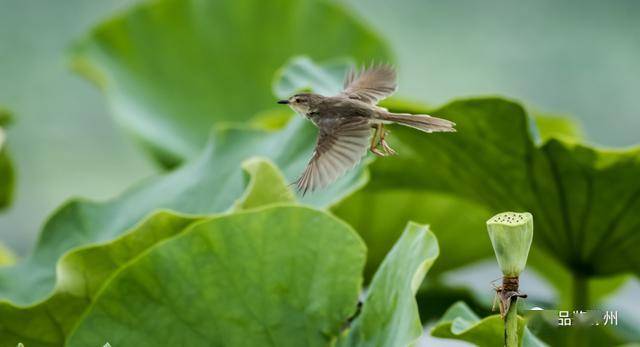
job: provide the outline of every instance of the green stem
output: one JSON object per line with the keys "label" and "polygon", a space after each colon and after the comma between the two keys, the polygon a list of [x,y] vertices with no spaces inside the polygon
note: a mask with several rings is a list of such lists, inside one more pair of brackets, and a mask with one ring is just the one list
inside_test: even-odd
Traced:
{"label": "green stem", "polygon": [[506,315],[505,320],[505,347],[518,347],[518,337],[517,304],[517,297],[512,297],[510,307]]}
{"label": "green stem", "polygon": [[580,274],[574,274],[573,279],[573,290],[572,303],[571,310],[588,310],[589,301],[588,284],[587,277]]}
{"label": "green stem", "polygon": [[[587,277],[581,274],[573,274],[572,302],[572,306],[569,308],[573,311],[588,310],[589,303],[588,282]],[[584,327],[577,325],[572,327],[572,333],[570,334],[571,340],[569,346],[586,346]],[[574,324],[577,322],[574,318]]]}

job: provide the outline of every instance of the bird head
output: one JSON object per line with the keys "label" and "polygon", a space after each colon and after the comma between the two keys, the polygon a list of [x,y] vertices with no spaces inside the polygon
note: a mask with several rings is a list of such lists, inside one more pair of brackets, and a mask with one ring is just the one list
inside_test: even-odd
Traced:
{"label": "bird head", "polygon": [[284,104],[288,105],[295,111],[301,114],[306,114],[310,112],[315,106],[321,96],[315,94],[307,93],[299,93],[301,94],[296,94],[287,99],[281,100],[277,102],[280,104]]}

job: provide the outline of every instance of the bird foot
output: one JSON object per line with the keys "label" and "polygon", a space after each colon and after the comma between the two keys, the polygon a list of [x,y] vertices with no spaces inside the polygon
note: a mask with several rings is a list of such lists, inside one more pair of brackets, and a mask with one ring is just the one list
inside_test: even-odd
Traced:
{"label": "bird foot", "polygon": [[381,139],[380,144],[383,148],[387,155],[395,155],[398,153],[393,149],[392,149],[384,139]]}
{"label": "bird foot", "polygon": [[370,151],[377,156],[382,157],[384,157],[388,155],[388,154],[383,152],[377,148],[376,147],[372,147],[371,149],[370,147]]}

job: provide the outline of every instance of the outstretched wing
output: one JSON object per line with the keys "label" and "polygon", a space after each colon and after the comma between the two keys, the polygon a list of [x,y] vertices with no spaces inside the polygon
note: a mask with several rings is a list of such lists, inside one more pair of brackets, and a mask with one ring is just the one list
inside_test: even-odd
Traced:
{"label": "outstretched wing", "polygon": [[318,122],[319,133],[313,155],[299,179],[295,182],[298,190],[304,195],[308,191],[312,191],[325,187],[340,177],[347,171],[355,166],[366,152],[369,145],[371,130],[368,119],[359,117],[337,119],[331,118]]}
{"label": "outstretched wing", "polygon": [[344,82],[344,90],[340,95],[355,99],[375,105],[380,100],[385,98],[394,93],[397,87],[395,70],[390,65],[376,65],[358,72],[352,69],[347,75]]}

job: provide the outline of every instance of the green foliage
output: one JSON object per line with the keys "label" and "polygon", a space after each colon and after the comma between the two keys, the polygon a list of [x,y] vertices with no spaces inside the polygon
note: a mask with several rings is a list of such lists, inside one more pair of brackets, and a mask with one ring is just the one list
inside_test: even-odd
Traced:
{"label": "green foliage", "polygon": [[[486,210],[476,204],[445,194],[434,192],[413,191],[406,189],[389,189],[374,191],[368,185],[342,201],[331,210],[338,216],[346,221],[358,231],[369,247],[366,273],[371,276],[395,240],[399,236],[398,232],[408,220],[420,223],[429,223],[438,237],[441,255],[431,272],[432,276],[491,256],[491,245],[485,233],[481,232],[484,227],[484,222],[490,215]],[[460,235],[465,235],[465,242],[460,242]]]}
{"label": "green foliage", "polygon": [[[529,117],[519,104],[497,98],[459,100],[432,112],[418,105],[396,100],[385,101],[385,106],[397,112],[429,113],[457,121],[459,132],[453,136],[446,134],[425,135],[407,128],[393,128],[389,140],[401,155],[377,160],[370,165],[372,180],[365,188],[348,197],[333,208],[334,213],[347,221],[360,232],[370,248],[368,272],[372,271],[395,235],[391,226],[408,219],[429,222],[442,232],[438,235],[444,254],[434,270],[454,268],[489,255],[490,249],[483,225],[473,221],[486,220],[490,213],[502,210],[533,210],[538,228],[544,231],[533,240],[541,246],[532,248],[532,265],[557,288],[563,306],[576,300],[571,292],[575,275],[587,272],[588,299],[594,302],[623,284],[626,277],[601,278],[596,276],[627,273],[637,270],[635,255],[627,251],[622,254],[631,262],[620,262],[620,258],[602,258],[578,262],[571,255],[581,246],[582,237],[566,243],[566,233],[575,232],[564,227],[561,216],[588,215],[584,205],[560,200],[584,195],[579,186],[569,195],[560,193],[564,188],[562,180],[571,181],[581,172],[585,181],[602,181],[620,188],[631,182],[630,173],[640,168],[638,150],[613,152],[610,162],[603,159],[603,164],[580,160],[580,156],[565,153],[566,159],[556,159],[557,153],[548,151],[551,147],[581,148],[602,157],[609,152],[576,144],[580,132],[566,120],[539,117],[541,126],[536,131],[541,139],[550,139],[538,147],[530,135]],[[325,86],[332,74],[320,74],[316,65],[306,73],[299,71],[309,63],[299,60],[291,63],[298,87],[312,85],[319,79]],[[635,231],[633,224],[626,224],[626,228],[618,227],[621,238],[615,246],[619,249],[636,246],[637,240],[630,235]],[[562,170],[558,175],[549,163],[553,160],[564,163],[576,162],[580,169]],[[626,267],[615,270],[590,272],[589,268],[601,262]],[[621,163],[627,163],[614,171],[627,174],[622,181],[617,181],[613,173],[602,174]],[[602,229],[591,226],[581,232],[593,236],[607,234]],[[606,221],[612,218],[612,212],[600,210],[597,217],[589,215],[591,221],[601,217]],[[631,208],[617,210],[625,218],[632,217]],[[605,195],[604,183],[597,183],[595,193]],[[573,209],[552,208],[548,207],[559,202]],[[333,77],[335,88],[339,87],[340,79]],[[591,200],[592,204],[604,207],[598,200]],[[637,204],[632,195],[626,202]],[[305,83],[301,77],[306,75],[309,81]],[[582,186],[593,189],[588,183]]]}
{"label": "green foliage", "polygon": [[93,301],[98,293],[111,276],[127,263],[156,244],[165,240],[181,232],[197,219],[165,211],[156,213],[122,236],[110,242],[78,248],[64,255],[57,264],[57,279],[55,291],[43,301],[31,306],[21,306],[8,302],[0,302],[0,341],[0,345],[12,345],[18,342],[23,342],[32,347],[45,346],[62,346],[66,338],[87,308]]}
{"label": "green foliage", "polygon": [[[217,132],[203,154],[186,165],[170,173],[149,179],[113,200],[102,203],[97,203],[77,200],[67,203],[54,214],[45,225],[33,255],[25,261],[13,267],[0,269],[0,295],[18,304],[29,304],[43,299],[51,290],[55,281],[55,261],[67,251],[86,244],[113,239],[135,225],[141,219],[159,209],[166,209],[191,214],[207,214],[224,212],[236,204],[252,204],[250,196],[243,196],[247,183],[241,166],[244,161],[254,156],[268,157],[283,169],[288,182],[277,184],[281,186],[293,181],[302,170],[314,144],[315,130],[312,125],[298,119],[279,132],[268,132],[263,130],[230,128]],[[358,167],[322,193],[306,197],[301,201],[316,206],[330,206],[366,183],[367,177],[364,167]],[[285,201],[289,199],[286,192],[278,191],[274,201]]]}
{"label": "green foliage", "polygon": [[423,280],[425,275],[439,254],[438,244],[434,235],[424,226],[410,223],[380,266],[371,283],[361,313],[354,321],[352,326],[347,335],[339,342],[337,346],[410,346],[423,334],[417,304],[413,298]]}
{"label": "green foliage", "polygon": [[277,167],[267,159],[253,157],[242,163],[242,168],[245,174],[246,186],[245,193],[236,201],[233,210],[246,210],[270,204],[283,203],[295,203],[296,199],[294,194],[286,183],[285,179]]}
{"label": "green foliage", "polygon": [[362,61],[389,59],[388,50],[379,38],[347,13],[337,4],[315,0],[237,1],[221,1],[170,0],[145,3],[101,25],[74,48],[74,66],[81,73],[98,84],[107,94],[118,121],[140,141],[163,164],[171,166],[198,153],[207,140],[211,125],[222,122],[243,123],[259,112],[275,107],[275,100],[270,91],[274,72],[292,56],[302,54],[318,59],[350,56]]}
{"label": "green foliage", "polygon": [[[371,248],[369,267],[375,268],[394,236],[394,230],[406,220],[429,221],[453,240],[447,243],[445,234],[440,235],[441,246],[452,253],[444,252],[439,267],[452,268],[490,255],[485,244],[484,226],[477,222],[479,217],[489,216],[490,211],[511,210],[534,210],[538,226],[544,234],[533,241],[543,245],[539,253],[554,251],[551,256],[574,272],[583,271],[567,257],[578,246],[568,243],[557,245],[556,230],[563,230],[558,211],[547,208],[549,204],[558,204],[558,190],[545,191],[541,185],[553,187],[559,183],[542,152],[553,143],[570,145],[555,139],[538,149],[529,135],[529,122],[527,114],[518,104],[498,98],[487,98],[456,101],[430,113],[455,120],[458,124],[458,134],[424,134],[402,127],[393,128],[389,141],[401,154],[397,156],[376,160],[371,166],[373,179],[365,188],[337,205],[333,211],[359,230]],[[340,89],[341,81],[337,74],[317,72],[323,65],[311,65],[306,59],[297,58],[279,74],[283,76],[294,75],[297,87],[312,86],[321,81],[323,90]],[[544,120],[539,132],[541,137],[548,138],[555,134],[575,138],[579,133],[564,120]],[[385,105],[396,111],[428,113],[426,109],[397,100],[392,100]],[[634,166],[639,161],[637,151],[631,151],[617,159]],[[458,242],[460,235],[477,240],[464,246]],[[632,225],[620,234],[627,236],[634,230]],[[585,214],[584,209],[578,208],[568,213]],[[633,262],[626,267],[622,273],[631,271],[634,267]],[[559,288],[567,288],[567,281],[557,282]],[[614,259],[608,258],[609,263],[624,264]],[[604,213],[605,220],[610,220],[612,213]],[[591,235],[604,233],[593,231],[583,231]],[[549,227],[552,222],[558,223],[558,229]],[[334,88],[327,87],[329,79],[333,81]],[[591,149],[596,154],[606,151]],[[631,167],[621,168],[627,173]],[[621,248],[629,244],[620,243]],[[607,175],[613,185],[613,178]],[[510,182],[507,187],[503,182]]]}
{"label": "green foliage", "polygon": [[[470,342],[479,347],[489,347],[502,346],[504,343],[504,323],[502,319],[499,315],[494,315],[481,319],[463,302],[459,302],[451,306],[432,330],[430,334],[436,337],[455,339]],[[518,316],[518,328],[519,340],[522,341],[521,346],[526,347],[542,347],[547,346],[530,332],[525,326],[524,320]]]}
{"label": "green foliage", "polygon": [[[411,189],[396,189],[372,190],[368,185],[339,202],[331,209],[335,214],[349,223],[361,234],[368,246],[369,252],[366,272],[369,278],[377,268],[408,220],[431,224],[438,236],[443,255],[434,268],[434,272],[439,273],[486,257],[491,254],[490,245],[484,233],[472,230],[482,230],[484,226],[483,221],[489,218],[489,212],[481,206],[449,195],[436,192],[415,191]],[[295,57],[277,72],[274,84],[274,91],[278,97],[283,98],[301,90],[312,90],[330,95],[338,93],[342,87],[344,76],[349,67],[350,61],[335,60],[317,64],[306,57]],[[403,101],[391,100],[386,106],[397,108],[403,105],[414,105]],[[463,232],[470,242],[460,243],[458,238]]]}
{"label": "green foliage", "polygon": [[229,346],[326,346],[339,332],[346,319],[354,312],[362,279],[361,272],[365,259],[365,246],[354,231],[343,223],[323,213],[300,207],[278,207],[214,218],[198,223],[183,234],[160,244],[131,262],[114,276],[107,287],[101,291],[68,341],[68,346],[97,345],[108,339],[112,344],[120,346],[142,346],[175,345],[206,346],[223,344]]}
{"label": "green foliage", "polygon": [[[167,0],[145,3],[102,24],[73,49],[73,66],[104,89],[118,121],[166,167],[184,163],[183,167],[149,179],[110,201],[99,203],[77,200],[65,204],[47,220],[32,256],[17,265],[0,268],[0,345],[24,343],[29,347],[109,345],[120,346],[196,345],[255,346],[410,346],[422,335],[418,307],[432,317],[440,306],[470,292],[446,287],[437,278],[421,287],[422,280],[440,252],[443,256],[432,272],[437,275],[491,255],[490,243],[484,232],[484,221],[493,213],[505,210],[530,210],[535,217],[537,230],[530,261],[559,289],[562,302],[576,299],[567,282],[575,278],[586,279],[592,298],[609,293],[640,268],[638,229],[640,201],[640,149],[606,151],[579,144],[580,132],[564,119],[537,116],[537,128],[519,104],[499,98],[457,100],[436,110],[392,98],[383,104],[393,111],[431,114],[458,122],[458,134],[424,134],[411,129],[391,126],[390,144],[399,151],[399,156],[366,161],[327,189],[298,199],[289,187],[311,155],[317,131],[310,123],[273,102],[298,90],[309,89],[328,94],[339,91],[348,62],[388,61],[390,55],[380,39],[334,3],[313,0],[239,1]],[[481,346],[502,345],[504,323],[497,315],[481,319],[464,304],[455,304],[434,327],[432,335],[465,340]],[[0,205],[10,189],[5,151],[0,140]],[[518,320],[524,347],[544,345]],[[411,222],[392,246],[409,220],[429,224],[438,232],[439,246],[429,228]],[[369,284],[361,311],[356,306],[364,282]],[[297,202],[330,211],[349,225],[326,212],[298,206]],[[316,59],[333,59],[318,65],[303,54]],[[560,341],[546,330],[545,341]],[[621,342],[605,336],[597,342]],[[596,283],[592,278],[619,276]],[[417,294],[423,299],[418,306],[413,297]]]}
{"label": "green foliage", "polygon": [[[186,227],[204,217],[193,215],[179,215],[174,212],[160,211],[127,230],[122,230],[122,235],[114,235],[114,240],[107,242],[96,239],[101,244],[83,244],[74,246],[61,258],[56,267],[55,290],[49,296],[31,306],[21,306],[19,302],[0,302],[0,329],[6,333],[0,336],[0,343],[22,341],[34,346],[58,346],[62,344],[83,313],[109,278],[124,265],[151,247],[184,231]],[[243,163],[247,176],[245,191],[236,203],[236,210],[243,208],[254,208],[280,202],[292,201],[290,196],[282,194],[287,188],[282,176],[276,167],[265,159],[253,158]],[[27,262],[12,268],[6,268],[4,283],[10,284],[15,288],[25,282],[34,280],[27,271],[31,270],[42,273],[49,269]],[[75,215],[62,215],[70,218],[59,224],[64,227],[86,220],[74,221]],[[85,224],[85,231],[97,233],[105,231],[98,228],[92,229],[93,225]],[[39,251],[44,252],[58,246],[49,240],[48,248]],[[18,273],[22,276],[8,277],[12,273]],[[36,253],[32,259],[43,255]],[[106,235],[95,234],[96,238]]]}
{"label": "green foliage", "polygon": [[[634,250],[640,247],[640,239],[636,237],[640,216],[632,212],[640,207],[638,193],[640,181],[631,177],[640,175],[640,149],[611,151],[598,149],[558,139],[551,139],[539,146],[534,145],[528,133],[526,113],[516,104],[498,99],[476,99],[455,102],[431,113],[457,121],[459,132],[467,135],[452,137],[419,136],[405,129],[395,130],[395,147],[408,149],[405,155],[375,162],[370,169],[372,173],[370,189],[381,190],[393,185],[395,189],[406,184],[405,189],[441,190],[473,200],[496,212],[507,209],[532,211],[536,219],[537,231],[534,240],[532,265],[540,270],[540,274],[551,279],[568,300],[562,302],[562,307],[594,307],[595,303],[589,301],[614,289],[622,283],[618,275],[629,273],[639,274],[640,257]],[[596,278],[613,275],[617,276],[606,281],[605,292],[588,293],[586,288],[594,288]],[[554,272],[544,266],[552,262],[559,264],[570,274],[559,281],[558,271]],[[391,178],[400,176],[404,179],[394,182]],[[419,180],[428,171],[428,180]],[[614,252],[616,257],[606,256]]]}
{"label": "green foliage", "polygon": [[[323,213],[303,208],[288,207],[261,211],[264,215],[234,213],[227,217],[211,218],[194,215],[179,215],[172,212],[158,212],[111,241],[72,246],[56,266],[57,279],[54,292],[42,301],[30,306],[21,306],[14,302],[0,302],[0,344],[23,342],[30,346],[61,346],[71,334],[75,334],[68,345],[86,345],[90,341],[100,343],[108,339],[121,345],[141,345],[137,338],[147,341],[156,341],[138,330],[139,324],[125,328],[133,311],[116,309],[124,316],[107,315],[117,321],[94,323],[106,327],[102,332],[94,327],[92,319],[105,319],[96,307],[114,307],[112,303],[117,301],[119,307],[147,313],[152,309],[140,309],[140,298],[130,293],[132,280],[129,276],[119,282],[118,278],[131,271],[140,274],[148,274],[148,268],[132,271],[147,258],[166,251],[173,255],[159,257],[168,263],[157,264],[153,261],[145,266],[163,270],[162,275],[186,276],[185,269],[175,269],[170,266],[202,269],[202,274],[190,274],[203,281],[199,290],[193,286],[194,278],[156,278],[153,283],[175,283],[174,294],[185,294],[184,300],[194,299],[212,288],[212,283],[219,283],[221,291],[242,288],[257,292],[254,299],[259,301],[271,294],[296,302],[283,303],[282,317],[292,318],[291,305],[296,306],[299,314],[309,315],[311,322],[320,324],[320,333],[313,329],[299,336],[304,341],[324,343],[336,337],[340,328],[354,312],[364,264],[364,247],[352,229]],[[371,307],[381,307],[378,296],[387,297],[393,291],[399,303],[398,307],[388,307],[383,314],[368,308],[355,323],[366,327],[371,324],[388,331],[400,331],[420,325],[413,293],[437,254],[436,238],[425,229],[414,225],[409,227],[378,277],[393,279],[403,274],[410,261],[417,262],[406,287],[394,288],[396,281],[379,280],[381,289],[371,290]],[[274,203],[292,201],[292,196],[281,173],[268,160],[254,158],[244,162],[246,191],[236,201],[234,209],[253,208]],[[157,328],[157,317],[188,336],[173,332],[171,336],[194,339],[194,344],[202,342],[197,331],[171,321],[184,314],[174,315],[156,301],[146,303],[165,313],[155,312],[149,317],[139,317],[140,322],[150,322]],[[230,289],[226,283],[240,279],[251,281],[282,270],[295,263],[301,267],[288,277],[278,279],[279,286],[266,288],[261,293],[254,285],[240,284]],[[398,315],[413,311],[413,319],[402,320],[410,326],[381,324],[380,315]],[[348,296],[322,300],[331,288],[339,288],[350,282],[358,285]],[[325,310],[336,310],[339,300],[345,300],[338,311],[333,311],[332,319],[312,314],[305,308],[326,305]],[[225,253],[216,255],[210,248],[201,249],[201,253],[183,250],[182,242],[198,245],[207,244]],[[203,242],[201,233],[210,234],[211,222],[224,234],[220,240]],[[218,314],[225,316],[242,305],[229,301],[227,306],[219,306]],[[192,302],[181,306],[191,314],[194,307],[205,307],[203,314],[211,311],[213,306]],[[251,269],[257,269],[270,263],[274,268],[248,277]],[[284,286],[293,278],[298,278],[301,273],[312,277],[299,279],[300,286]],[[241,324],[236,329],[245,328],[233,315],[228,317],[228,325]],[[278,262],[271,258],[279,249],[287,258]],[[28,269],[33,263],[26,262],[22,267],[7,268],[8,272]],[[317,274],[323,261],[329,261],[326,274]],[[296,297],[291,291],[316,289],[316,294],[305,292]],[[123,294],[115,298],[103,299],[110,290]],[[227,269],[230,257],[238,260],[237,268]],[[281,328],[305,332],[301,327],[293,324]],[[221,292],[217,302],[226,304],[229,298]],[[208,261],[194,257],[198,254],[214,257]],[[125,339],[119,341],[112,335],[113,330]],[[306,297],[315,299],[313,303],[298,301]],[[198,264],[216,264],[216,268],[193,265]],[[247,233],[259,237],[252,243]],[[231,328],[222,321],[222,332]],[[179,298],[165,297],[171,304]],[[192,236],[176,237],[186,231]],[[271,322],[275,329],[284,324]],[[249,309],[246,319],[254,319]],[[96,232],[89,224],[85,230]],[[260,320],[253,323],[260,325],[267,324]],[[339,275],[340,271],[348,271],[343,277]],[[224,279],[224,272],[233,278]],[[265,337],[257,332],[256,339]],[[149,295],[144,289],[140,295]],[[227,248],[220,246],[230,242]],[[272,242],[268,248],[264,242]],[[43,272],[45,268],[34,268]],[[414,328],[412,339],[416,338]]]}
{"label": "green foliage", "polygon": [[[637,252],[630,251],[640,246],[640,239],[634,237],[640,216],[631,212],[640,207],[637,191],[640,190],[640,181],[632,179],[640,174],[640,148],[621,151],[600,150],[555,139],[549,140],[539,147],[535,146],[528,133],[527,115],[518,104],[500,99],[473,99],[457,101],[431,113],[457,122],[460,136],[425,136],[407,129],[397,128],[394,138],[399,149],[407,148],[403,155],[378,161],[372,166],[372,185],[374,189],[383,189],[388,186],[404,186],[408,189],[443,190],[477,201],[495,212],[502,210],[530,210],[536,219],[537,229],[534,243],[561,262],[573,272],[594,276],[633,272],[638,273],[640,258]],[[615,259],[600,253],[612,251],[619,255]],[[429,172],[429,180],[421,179],[425,172]],[[607,247],[597,247],[603,241],[607,242]],[[393,179],[401,175],[405,178],[400,181]]]}
{"label": "green foliage", "polygon": [[10,203],[12,198],[15,181],[15,175],[12,163],[9,156],[6,144],[6,133],[5,129],[11,120],[11,116],[7,111],[0,108],[0,210],[7,207]]}
{"label": "green foliage", "polygon": [[[226,345],[326,345],[336,338],[349,317],[355,313],[365,259],[365,245],[350,227],[325,213],[301,207],[286,206],[267,208],[212,217],[192,217],[166,212],[157,213],[123,236],[109,243],[81,248],[65,255],[58,265],[59,276],[55,293],[46,301],[30,307],[16,307],[4,302],[0,307],[0,343],[10,345],[23,342],[30,346],[75,346],[98,345],[106,341],[123,346],[168,345],[184,342],[190,345],[208,345],[224,341]],[[382,267],[365,303],[365,308],[348,335],[373,329],[416,339],[416,328],[420,326],[412,294],[437,255],[437,244],[434,236],[423,227],[410,225]],[[386,307],[381,300],[391,295],[396,298],[398,306]],[[407,317],[411,319],[384,320],[388,316]]]}
{"label": "green foliage", "polygon": [[553,138],[560,138],[564,140],[578,142],[583,139],[583,131],[574,120],[570,118],[546,115],[534,115],[536,129],[541,141],[543,142]]}

